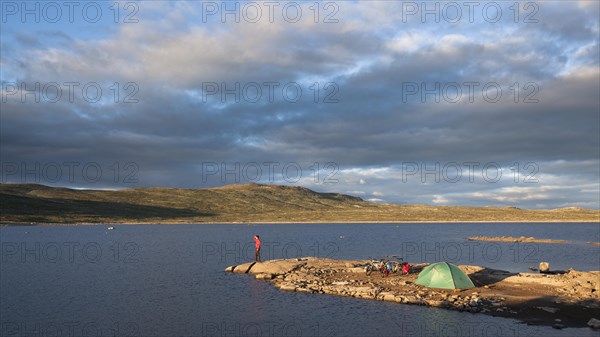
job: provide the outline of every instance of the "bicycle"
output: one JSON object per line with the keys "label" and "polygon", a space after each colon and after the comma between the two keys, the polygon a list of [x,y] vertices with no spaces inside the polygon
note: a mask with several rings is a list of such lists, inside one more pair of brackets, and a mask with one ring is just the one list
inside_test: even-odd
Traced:
{"label": "bicycle", "polygon": [[[399,261],[392,261],[383,258],[378,260],[371,257],[365,268],[365,272],[368,277],[373,271],[378,271],[384,276],[388,276],[390,271],[395,274],[410,274],[410,266],[408,263],[404,262],[403,258],[396,256],[387,256],[387,258],[393,258]],[[408,268],[404,268],[405,264]],[[385,271],[389,271],[387,275]]]}
{"label": "bicycle", "polygon": [[378,260],[373,258],[370,258],[370,259],[366,266],[365,267],[365,272],[368,277],[373,271],[378,271],[382,273],[382,275],[385,271],[385,269],[387,264],[385,260],[383,259]]}

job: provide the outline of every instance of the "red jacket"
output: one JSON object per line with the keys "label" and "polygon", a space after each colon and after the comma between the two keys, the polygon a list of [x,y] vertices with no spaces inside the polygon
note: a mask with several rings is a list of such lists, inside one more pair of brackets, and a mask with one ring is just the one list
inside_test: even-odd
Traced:
{"label": "red jacket", "polygon": [[260,239],[256,236],[254,236],[255,246],[256,250],[259,250],[261,245],[261,243]]}

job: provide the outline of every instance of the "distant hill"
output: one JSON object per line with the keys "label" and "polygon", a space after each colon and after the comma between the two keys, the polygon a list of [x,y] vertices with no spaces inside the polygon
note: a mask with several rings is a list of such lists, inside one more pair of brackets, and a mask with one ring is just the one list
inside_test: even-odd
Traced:
{"label": "distant hill", "polygon": [[565,208],[557,210],[524,210],[514,207],[474,207],[407,205],[385,205],[368,202],[358,197],[333,193],[319,193],[303,187],[257,184],[231,185],[215,188],[191,189],[159,188],[142,188],[113,191],[99,190],[77,190],[30,184],[0,184],[0,224],[25,224],[54,223],[65,224],[88,223],[194,223],[217,222],[374,222],[463,221],[600,221],[600,211],[577,208]]}

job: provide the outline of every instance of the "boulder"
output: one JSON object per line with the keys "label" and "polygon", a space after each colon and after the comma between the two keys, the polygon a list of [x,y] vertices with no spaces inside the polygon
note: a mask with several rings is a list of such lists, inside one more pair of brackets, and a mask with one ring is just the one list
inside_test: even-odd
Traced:
{"label": "boulder", "polygon": [[553,314],[557,312],[559,310],[558,308],[550,307],[536,307],[539,309]]}
{"label": "boulder", "polygon": [[252,267],[251,272],[254,273],[266,273],[275,274],[279,275],[288,273],[307,263],[305,262],[293,260],[271,260],[264,262],[258,262]]}
{"label": "boulder", "polygon": [[294,284],[287,282],[283,282],[279,284],[279,289],[283,291],[296,291],[297,288],[296,287]]}
{"label": "boulder", "polygon": [[396,301],[396,295],[390,292],[382,292],[378,294],[377,298],[378,300],[387,301],[391,302]]}
{"label": "boulder", "polygon": [[255,275],[256,279],[259,279],[270,280],[274,278],[274,275],[269,273],[260,273]]}
{"label": "boulder", "polygon": [[297,261],[297,258],[292,260],[272,260],[261,262],[250,262],[234,266],[227,267],[225,270],[227,272],[244,273],[259,274],[265,274],[280,275],[288,273],[306,264],[306,261]]}
{"label": "boulder", "polygon": [[600,329],[600,320],[593,318],[591,318],[587,323],[588,326],[594,329]]}
{"label": "boulder", "polygon": [[423,302],[427,305],[433,307],[441,307],[444,305],[445,301],[430,299],[424,299]]}
{"label": "boulder", "polygon": [[372,292],[358,292],[353,296],[359,298],[374,299],[375,296],[374,295]]}
{"label": "boulder", "polygon": [[419,304],[423,302],[415,296],[409,295],[405,296],[403,296],[402,301],[402,302],[412,304]]}

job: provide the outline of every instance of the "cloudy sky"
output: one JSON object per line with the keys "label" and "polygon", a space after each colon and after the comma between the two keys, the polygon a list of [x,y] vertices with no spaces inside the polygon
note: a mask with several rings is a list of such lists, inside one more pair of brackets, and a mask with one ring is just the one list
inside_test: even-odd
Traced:
{"label": "cloudy sky", "polygon": [[347,193],[377,202],[406,204],[519,206],[523,208],[600,207],[600,104],[599,1],[478,2],[342,1],[322,2],[215,2],[205,1],[83,2],[1,2],[1,66],[2,96],[0,122],[1,182],[36,182],[48,185],[81,188],[172,187],[195,188],[247,182],[275,183],[307,187],[319,191]]}

